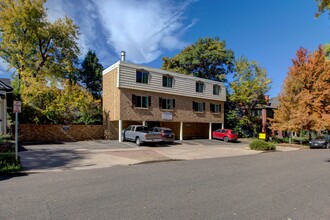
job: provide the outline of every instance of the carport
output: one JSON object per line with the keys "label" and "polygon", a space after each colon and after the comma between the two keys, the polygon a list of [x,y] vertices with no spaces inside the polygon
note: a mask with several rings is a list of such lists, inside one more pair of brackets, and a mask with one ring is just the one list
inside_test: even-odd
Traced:
{"label": "carport", "polygon": [[178,122],[156,121],[125,121],[119,120],[119,127],[118,132],[119,142],[121,142],[121,131],[126,128],[130,125],[137,124],[144,125],[150,127],[166,127],[172,129],[175,135],[177,140],[192,139],[197,138],[208,139],[212,139],[212,131],[216,130],[217,129],[222,128],[222,124],[220,123],[207,123],[185,122]]}

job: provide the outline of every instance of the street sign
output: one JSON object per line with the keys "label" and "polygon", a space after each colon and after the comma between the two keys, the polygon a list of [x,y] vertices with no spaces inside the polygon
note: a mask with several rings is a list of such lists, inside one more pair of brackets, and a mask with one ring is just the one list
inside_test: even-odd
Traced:
{"label": "street sign", "polygon": [[13,106],[13,112],[16,113],[21,113],[21,101],[14,101]]}

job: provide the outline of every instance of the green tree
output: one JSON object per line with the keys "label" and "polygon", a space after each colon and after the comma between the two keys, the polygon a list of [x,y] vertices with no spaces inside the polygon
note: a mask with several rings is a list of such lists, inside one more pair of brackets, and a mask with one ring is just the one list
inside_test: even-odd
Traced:
{"label": "green tree", "polygon": [[102,72],[104,68],[103,67],[99,62],[99,60],[96,54],[90,50],[89,50],[85,57],[84,61],[82,63],[80,71],[79,69],[78,79],[93,96],[96,99],[101,99],[102,83]]}
{"label": "green tree", "polygon": [[192,75],[198,77],[205,78],[213,80],[225,82],[227,74],[233,72],[234,66],[234,53],[231,49],[226,49],[225,41],[220,41],[219,38],[200,38],[196,43],[189,46],[172,58],[166,57],[163,58],[163,62],[162,69],[173,71],[188,75]]}
{"label": "green tree", "polygon": [[318,17],[327,10],[329,10],[330,8],[330,0],[314,0],[317,2],[318,8],[318,13],[317,11],[316,17]]}
{"label": "green tree", "polygon": [[82,87],[77,84],[73,83],[68,80],[64,80],[62,83],[37,83],[36,86],[28,87],[28,91],[24,90],[24,91],[35,96],[23,94],[26,102],[31,103],[28,105],[23,105],[22,119],[20,120],[24,123],[49,124],[96,124],[101,122],[100,112],[101,107],[100,102],[94,100],[91,94]]}
{"label": "green tree", "polygon": [[99,120],[100,104],[95,102],[91,94],[76,83],[76,78],[79,49],[76,41],[78,38],[78,28],[71,19],[67,18],[57,20],[52,23],[48,21],[46,10],[44,7],[45,0],[0,0],[0,57],[7,62],[9,67],[16,70],[13,82],[15,93],[21,98],[23,106],[22,121],[29,123],[97,123]]}
{"label": "green tree", "polygon": [[330,60],[330,44],[325,44],[324,47],[325,54],[327,59]]}
{"label": "green tree", "polygon": [[20,85],[29,86],[25,79],[30,77],[42,79],[53,75],[70,79],[72,81],[74,81],[74,74],[76,71],[76,66],[78,59],[79,49],[76,42],[78,33],[78,28],[71,19],[67,18],[56,20],[53,24],[47,20],[46,10],[44,7],[45,0],[0,0],[0,39],[0,57],[7,62],[10,68],[16,69],[17,76],[20,81]]}
{"label": "green tree", "polygon": [[264,95],[269,91],[270,87],[271,80],[267,76],[266,70],[259,66],[256,62],[252,62],[248,61],[244,56],[235,61],[235,67],[236,71],[234,74],[233,81],[230,86],[231,86],[232,93],[230,97],[230,101],[236,103],[237,110],[235,111],[240,112],[240,118],[239,122],[242,128],[251,129],[256,133],[260,125],[259,118],[253,115],[251,110],[253,110],[257,105],[261,104],[265,104]]}

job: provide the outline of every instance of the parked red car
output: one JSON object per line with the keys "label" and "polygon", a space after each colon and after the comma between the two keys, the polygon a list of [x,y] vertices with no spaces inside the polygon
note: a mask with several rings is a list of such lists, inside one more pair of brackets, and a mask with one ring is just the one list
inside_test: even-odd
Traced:
{"label": "parked red car", "polygon": [[225,141],[225,142],[232,141],[236,141],[238,138],[238,136],[236,132],[230,129],[219,129],[215,131],[214,130],[212,134],[212,138],[217,139],[221,139]]}

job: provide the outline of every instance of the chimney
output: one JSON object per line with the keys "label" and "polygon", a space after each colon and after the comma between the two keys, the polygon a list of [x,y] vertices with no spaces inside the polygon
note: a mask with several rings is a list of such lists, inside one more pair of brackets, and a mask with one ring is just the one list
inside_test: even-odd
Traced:
{"label": "chimney", "polygon": [[125,51],[121,51],[121,61],[125,62],[125,60],[126,52]]}
{"label": "chimney", "polygon": [[269,101],[269,95],[265,95],[264,98],[267,104]]}

